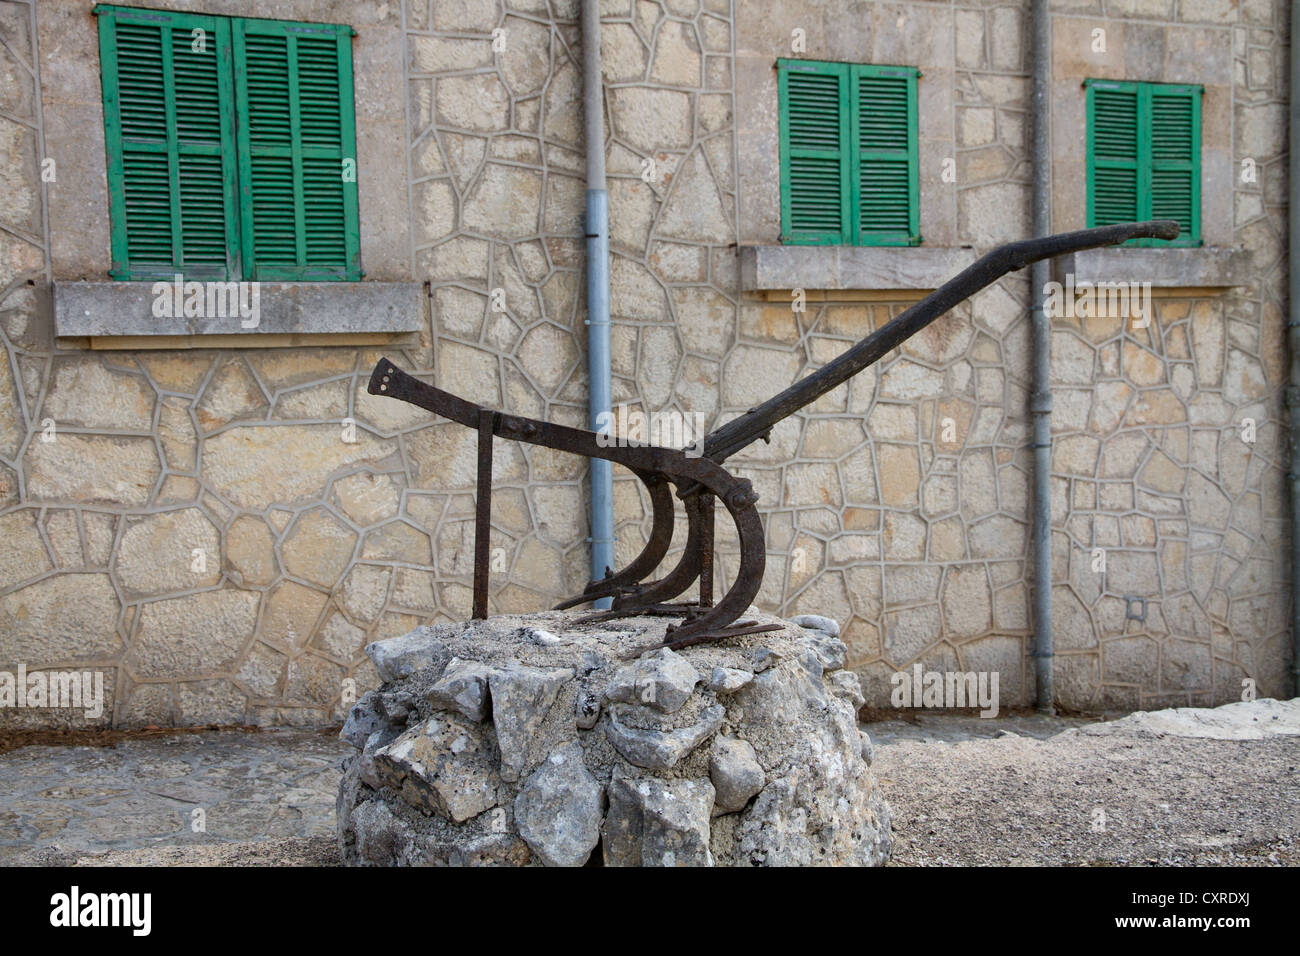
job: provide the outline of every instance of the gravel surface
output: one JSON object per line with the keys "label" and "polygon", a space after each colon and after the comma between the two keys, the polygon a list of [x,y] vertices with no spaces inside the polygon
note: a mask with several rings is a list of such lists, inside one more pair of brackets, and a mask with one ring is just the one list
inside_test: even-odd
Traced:
{"label": "gravel surface", "polygon": [[1300,702],[1259,701],[1213,709],[1182,709],[1135,715],[1106,724],[1024,717],[1005,721],[923,716],[912,722],[890,721],[867,726],[876,742],[875,769],[894,811],[894,865],[1300,865]]}
{"label": "gravel surface", "polygon": [[[875,743],[875,769],[894,812],[894,865],[1300,865],[1300,699],[1135,714],[1110,722],[1019,715],[991,719],[928,714],[864,725]],[[323,734],[222,732],[118,741],[107,747],[26,746],[0,755],[0,864],[288,866],[337,865],[332,806],[342,745]],[[186,824],[193,805],[208,807],[208,832],[195,835]]]}

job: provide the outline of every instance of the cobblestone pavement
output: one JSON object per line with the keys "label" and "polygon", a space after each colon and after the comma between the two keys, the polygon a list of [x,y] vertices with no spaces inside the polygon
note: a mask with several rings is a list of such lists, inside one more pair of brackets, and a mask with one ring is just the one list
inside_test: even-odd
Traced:
{"label": "cobblestone pavement", "polygon": [[[914,720],[868,723],[876,749],[875,768],[894,811],[895,865],[1148,864],[1300,865],[1300,737],[1290,727],[1281,735],[1242,739],[1205,739],[1200,729],[1173,732],[1144,715],[1108,724],[1033,715],[985,719],[926,714]],[[329,733],[224,731],[124,740],[111,747],[26,746],[0,756],[0,864],[325,865],[336,863],[333,804],[340,760],[349,749]],[[194,809],[203,809],[206,832],[191,830]],[[1223,714],[1223,709],[1160,714]],[[1096,809],[1106,813],[1098,830]]]}
{"label": "cobblestone pavement", "polygon": [[[107,852],[161,847],[214,848],[198,856],[228,861],[219,846],[244,842],[334,838],[334,801],[339,775],[338,764],[349,748],[331,733],[219,731],[127,740],[105,747],[28,746],[0,755],[0,864],[68,863]],[[201,810],[203,830],[196,833],[196,810]]]}

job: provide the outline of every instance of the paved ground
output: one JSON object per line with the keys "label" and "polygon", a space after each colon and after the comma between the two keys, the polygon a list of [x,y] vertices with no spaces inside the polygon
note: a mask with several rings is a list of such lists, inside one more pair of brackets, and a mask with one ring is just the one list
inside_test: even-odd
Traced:
{"label": "paved ground", "polygon": [[[341,759],[350,748],[331,734],[295,732],[249,732],[226,731],[126,739],[107,747],[28,746],[0,755],[0,864],[96,862],[93,857],[107,853],[100,862],[174,863],[179,862],[243,862],[238,844],[259,840],[253,854],[268,863],[334,862],[334,801]],[[201,810],[202,829],[197,832],[195,810]]]}
{"label": "paved ground", "polygon": [[[1173,864],[1300,865],[1300,704],[1300,700],[1142,714],[1104,724],[1033,716],[990,719],[928,715],[867,725],[876,745],[875,768],[894,810],[895,865],[1042,864]],[[0,864],[113,864],[326,865],[335,863],[333,801],[344,744],[322,733],[226,731],[119,740],[113,747],[26,746],[0,756]],[[194,809],[202,809],[203,831],[193,829]]]}

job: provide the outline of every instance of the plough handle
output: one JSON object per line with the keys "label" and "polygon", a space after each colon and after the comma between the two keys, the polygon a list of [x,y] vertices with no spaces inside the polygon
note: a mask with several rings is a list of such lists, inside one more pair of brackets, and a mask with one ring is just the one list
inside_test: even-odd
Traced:
{"label": "plough handle", "polygon": [[1178,224],[1170,219],[1118,224],[1011,242],[991,250],[963,271],[810,376],[799,381],[751,411],[727,423],[704,438],[704,456],[720,463],[769,431],[778,422],[811,403],[871,365],[964,300],[1011,272],[1034,262],[1082,250],[1121,243],[1134,238],[1175,239],[1179,232]]}

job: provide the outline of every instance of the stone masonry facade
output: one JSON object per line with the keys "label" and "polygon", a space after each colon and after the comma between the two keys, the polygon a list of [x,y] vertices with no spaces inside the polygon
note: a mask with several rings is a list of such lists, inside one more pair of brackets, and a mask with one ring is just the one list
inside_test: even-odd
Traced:
{"label": "stone masonry facade", "polygon": [[[0,668],[103,670],[107,708],[95,725],[329,725],[379,679],[362,648],[425,623],[468,618],[473,536],[474,434],[364,389],[380,355],[470,400],[575,426],[586,423],[584,190],[581,41],[576,0],[408,0],[400,4],[308,3],[148,2],[158,8],[349,22],[403,59],[404,103],[379,94],[357,70],[358,141],[382,142],[386,113],[404,112],[405,196],[368,194],[365,163],[358,169],[361,205],[384,210],[385,261],[362,262],[369,272],[428,284],[424,332],[392,345],[92,349],[53,338],[51,282],[71,278],[56,249],[77,243],[51,233],[51,193],[72,190],[72,208],[106,206],[103,176],[46,178],[42,76],[73,68],[58,59],[63,34],[46,26],[90,15],[81,0],[0,1]],[[1057,702],[1075,710],[1118,710],[1235,701],[1250,677],[1263,695],[1285,695],[1290,664],[1284,394],[1287,5],[1275,0],[1067,0],[1053,4],[1053,229],[1082,228],[1083,78],[1204,83],[1203,195],[1205,256],[1242,248],[1252,264],[1240,286],[1157,288],[1152,324],[1055,318],[1053,337],[1053,537]],[[775,57],[791,55],[792,30],[804,30],[807,58],[920,66],[921,228],[927,246],[983,250],[1030,233],[1027,3],[606,0],[601,5],[611,229],[614,403],[632,410],[702,414],[711,428],[804,376],[904,309],[919,292],[806,289],[807,310],[792,310],[790,291],[742,289],[739,246],[777,243]],[[837,619],[871,705],[888,706],[891,673],[912,668],[1000,672],[1003,709],[1033,702],[1028,277],[1019,273],[992,287],[732,461],[760,492],[769,550],[762,609]],[[523,614],[581,589],[589,575],[586,466],[579,458],[499,440],[495,447],[491,610]],[[631,560],[649,532],[649,501],[632,475],[615,472],[617,560]],[[0,726],[83,723],[80,713],[4,709]],[[97,61],[74,66],[96,90],[84,106],[99,114]],[[720,533],[719,570],[734,573],[735,542]]]}

